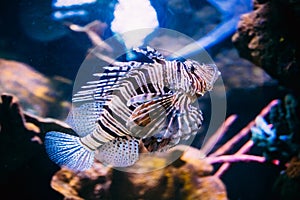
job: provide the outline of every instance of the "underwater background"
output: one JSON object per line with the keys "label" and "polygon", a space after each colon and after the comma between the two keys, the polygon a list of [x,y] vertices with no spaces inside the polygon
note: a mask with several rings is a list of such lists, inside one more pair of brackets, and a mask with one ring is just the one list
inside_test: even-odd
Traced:
{"label": "underwater background", "polygon": [[[299,191],[300,187],[299,128],[299,88],[300,84],[299,43],[300,1],[264,0],[232,0],[228,1],[212,0],[145,0],[140,2],[129,0],[81,0],[76,1],[42,0],[7,0],[1,3],[0,12],[0,108],[0,172],[1,196],[8,196],[12,199],[211,199],[249,200],[256,199],[300,199]],[[99,163],[90,171],[77,174],[67,169],[62,169],[49,160],[44,150],[43,141],[46,132],[52,129],[73,132],[62,123],[69,113],[74,85],[77,74],[83,62],[89,62],[89,50],[98,45],[87,32],[72,29],[73,25],[84,27],[92,23],[89,29],[104,41],[122,31],[128,31],[136,28],[167,29],[179,32],[192,39],[205,49],[221,72],[222,84],[217,84],[214,88],[217,101],[227,104],[223,120],[216,122],[216,128],[221,127],[224,120],[228,121],[214,146],[207,150],[207,160],[196,159],[200,152],[192,152],[193,156],[182,156],[179,161],[156,173],[142,175],[128,174],[104,167]],[[182,52],[183,57],[194,57],[200,50],[188,45],[184,37],[171,38],[171,36],[159,37],[151,32],[136,39],[160,46],[177,49],[181,46],[187,46]],[[206,95],[198,102],[206,119],[191,146],[198,150],[205,149],[205,135],[210,126],[211,106],[210,96]],[[125,38],[119,38],[124,48],[130,47]],[[264,117],[265,123],[255,120],[258,115]],[[147,176],[156,181],[147,184]],[[229,154],[233,157],[217,157]],[[136,24],[130,21],[138,18]],[[231,163],[226,168],[223,163]],[[236,135],[236,141],[231,140]],[[137,17],[130,14],[137,13]],[[225,95],[221,92],[225,89]],[[246,157],[252,155],[257,157]]]}

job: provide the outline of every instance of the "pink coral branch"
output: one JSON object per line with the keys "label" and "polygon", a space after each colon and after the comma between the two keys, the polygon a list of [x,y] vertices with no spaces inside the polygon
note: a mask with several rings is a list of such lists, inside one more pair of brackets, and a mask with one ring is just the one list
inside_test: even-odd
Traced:
{"label": "pink coral branch", "polygon": [[220,176],[229,168],[230,164],[231,163],[226,162],[228,163],[224,163],[222,164],[214,175],[214,176],[218,177],[222,177]]}
{"label": "pink coral branch", "polygon": [[[251,140],[250,140],[244,144],[234,155],[230,155],[233,156],[240,156],[249,151],[254,144],[255,143]],[[230,166],[230,162],[224,162],[215,174],[215,176],[220,177]]]}
{"label": "pink coral branch", "polygon": [[[247,126],[245,127],[237,134],[222,146],[217,150],[213,153],[208,156],[212,157],[222,155],[224,154],[232,148],[240,139],[244,137],[249,133],[250,129],[255,123],[255,119],[250,122],[249,122]],[[273,100],[264,108],[263,107],[262,111],[257,115],[263,117],[269,112],[272,107],[278,103],[278,100]]]}
{"label": "pink coral branch", "polygon": [[250,155],[242,154],[240,155],[226,155],[215,157],[207,157],[206,160],[208,162],[211,164],[220,163],[224,163],[243,162],[258,162],[262,163],[265,162],[266,159],[264,157],[260,156]]}
{"label": "pink coral branch", "polygon": [[254,144],[254,143],[251,139],[247,141],[235,154],[243,154],[249,151]]}
{"label": "pink coral branch", "polygon": [[210,152],[215,145],[224,135],[228,129],[231,124],[236,120],[237,116],[238,115],[230,115],[222,124],[214,134],[206,141],[204,145],[201,149],[202,152],[206,155]]}
{"label": "pink coral branch", "polygon": [[[211,157],[216,157],[220,155],[222,155],[232,148],[234,144],[236,144],[238,141],[249,133],[250,129],[255,123],[255,119],[254,119],[236,135],[216,151],[210,155],[208,156]],[[244,153],[248,152],[254,144],[252,140],[250,140],[246,143],[233,155],[231,156],[244,156]],[[278,100],[273,100],[264,108],[261,111],[258,115],[259,116],[264,117],[271,109],[274,105],[278,104]],[[230,166],[230,162],[224,162],[215,174],[215,176],[216,176],[220,177],[229,167]]]}

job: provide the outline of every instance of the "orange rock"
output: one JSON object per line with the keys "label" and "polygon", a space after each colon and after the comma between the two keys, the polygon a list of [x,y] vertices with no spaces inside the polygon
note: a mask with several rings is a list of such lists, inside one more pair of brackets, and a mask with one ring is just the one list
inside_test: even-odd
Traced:
{"label": "orange rock", "polygon": [[213,167],[198,156],[202,154],[198,149],[190,148],[180,145],[169,152],[158,155],[148,155],[142,156],[138,162],[130,168],[124,169],[114,169],[104,166],[99,163],[95,163],[92,169],[76,174],[66,169],[63,169],[56,173],[52,180],[52,187],[64,195],[68,199],[87,199],[91,200],[99,198],[104,199],[158,199],[162,200],[173,199],[204,199],[227,200],[226,188],[219,178],[210,175],[213,169]]}

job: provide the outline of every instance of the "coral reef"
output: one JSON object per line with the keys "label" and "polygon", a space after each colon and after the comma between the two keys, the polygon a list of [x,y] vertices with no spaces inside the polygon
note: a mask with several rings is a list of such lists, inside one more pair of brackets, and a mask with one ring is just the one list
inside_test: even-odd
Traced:
{"label": "coral reef", "polygon": [[[125,172],[105,167],[99,163],[95,163],[93,167],[87,171],[76,174],[69,170],[63,169],[56,173],[52,181],[52,187],[64,194],[67,199],[124,199],[213,199],[220,200],[227,199],[226,190],[225,186],[219,178],[211,175],[213,169],[212,165],[196,156],[200,153],[198,149],[191,148],[184,152],[185,146],[179,146],[174,148],[171,152],[159,157],[155,156],[146,156],[139,160],[137,164],[132,167],[131,172]],[[165,166],[165,163],[174,155],[182,154],[180,158],[169,166],[144,173],[138,173],[139,171],[153,167]]]}
{"label": "coral reef", "polygon": [[278,159],[279,163],[282,167],[282,173],[278,177],[273,187],[274,193],[279,200],[284,199],[291,200],[295,200],[300,198],[299,192],[300,186],[300,161],[299,157],[300,153],[300,131],[299,133],[300,124],[299,117],[296,113],[298,103],[292,94],[287,94],[283,100],[278,104],[272,108],[268,118],[270,122],[273,127],[271,133],[273,134],[272,139],[263,137],[258,140],[255,138],[258,145],[262,146],[264,152],[264,156],[268,159]]}
{"label": "coral reef", "polygon": [[[149,173],[146,177],[145,174],[125,173],[106,167],[99,163],[95,163],[94,168],[78,174],[66,169],[61,169],[59,172],[59,167],[49,160],[43,145],[44,136],[47,131],[52,130],[63,131],[71,134],[75,133],[68,126],[62,122],[52,119],[48,119],[42,118],[23,112],[16,97],[8,94],[2,94],[0,108],[0,122],[1,126],[0,139],[1,167],[0,171],[1,179],[1,185],[7,195],[17,199],[23,198],[28,199],[62,199],[60,195],[51,189],[50,182],[52,176],[56,171],[56,175],[52,179],[51,187],[63,194],[68,199],[104,199],[120,199],[116,195],[118,190],[132,191],[126,193],[130,196],[122,196],[125,198],[137,197],[149,199],[149,197],[160,196],[161,186],[164,186],[164,199],[171,199],[178,194],[178,190],[183,198],[192,199],[199,196],[205,199],[227,199],[225,186],[218,177],[211,176],[212,166],[204,161],[191,157],[191,155],[197,155],[198,151],[187,154],[173,164],[166,168]],[[167,160],[172,153],[163,158],[151,157],[141,161],[139,167],[148,167],[155,162],[159,165]],[[151,176],[152,182],[142,178]],[[182,153],[181,149],[172,152],[177,154]],[[17,194],[12,192],[20,187]],[[27,184],[22,184],[24,180]]]}
{"label": "coral reef", "polygon": [[[236,143],[249,134],[251,127],[256,123],[252,121],[234,137],[219,148],[211,153],[212,148],[222,136],[226,134],[231,124],[237,119],[236,114],[228,117],[216,132],[200,150],[195,148],[182,145],[177,146],[162,155],[148,155],[141,157],[137,163],[125,171],[110,168],[96,162],[91,169],[77,174],[70,170],[63,168],[54,175],[51,184],[53,188],[60,192],[68,199],[74,199],[78,200],[83,199],[150,199],[228,199],[225,185],[220,178],[230,165],[230,163],[239,162],[257,162],[264,163],[268,160],[261,156],[246,154],[254,144],[251,139],[244,144],[237,152],[232,155],[226,153],[230,151]],[[267,105],[258,115],[262,117],[267,115],[272,107],[278,103],[276,99]],[[165,167],[173,157],[180,158]],[[214,168],[216,163],[223,163],[220,167]]]}
{"label": "coral reef", "polygon": [[[234,121],[243,117],[235,115],[229,116],[211,140],[199,150],[194,148],[178,147],[161,157],[153,157],[142,159],[137,168],[131,168],[137,171],[150,166],[159,166],[175,154],[182,154],[180,158],[165,168],[145,173],[128,173],[95,163],[92,169],[78,173],[65,168],[60,168],[48,159],[43,146],[44,134],[51,129],[72,134],[75,132],[61,121],[43,118],[49,116],[63,121],[71,104],[64,97],[69,97],[72,89],[64,78],[59,77],[55,80],[48,78],[24,63],[29,64],[49,75],[58,74],[72,79],[76,75],[78,68],[91,45],[100,46],[91,37],[95,32],[86,32],[89,38],[85,34],[68,32],[67,37],[48,43],[36,41],[25,33],[23,21],[28,19],[25,13],[20,22],[19,17],[26,5],[42,10],[39,3],[18,5],[20,1],[12,1],[2,8],[1,16],[3,16],[0,49],[1,57],[24,61],[21,63],[0,59],[0,93],[8,92],[17,96],[2,94],[0,102],[0,179],[2,195],[15,199],[92,199],[200,199],[226,199],[230,197],[230,191],[226,191],[224,178],[230,170],[237,172],[235,162],[258,162],[262,165],[274,166],[273,163],[280,163],[280,169],[283,169],[274,186],[275,199],[299,199],[299,156],[296,149],[299,142],[299,106],[295,106],[295,102],[299,101],[299,31],[297,26],[299,22],[299,0],[288,1],[280,0],[254,0],[254,11],[242,16],[237,32],[233,37],[233,42],[240,55],[248,60],[241,59],[229,43],[218,44],[212,52],[216,51],[214,59],[222,74],[229,96],[233,94],[231,88],[240,88],[239,95],[234,97],[234,109],[239,109],[253,121],[244,120],[245,124]],[[196,38],[202,37],[218,25],[221,19],[215,8],[202,1],[180,1],[188,4],[178,4],[174,1],[163,1],[166,11],[158,16],[165,27],[180,31]],[[269,101],[260,97],[278,96],[272,88],[258,88],[273,82],[266,72],[283,86],[290,89],[295,96],[286,95],[286,99],[272,101],[258,116],[264,118],[274,135],[266,135],[262,130],[262,135],[250,134],[250,129],[256,124],[249,111],[250,101],[259,109],[257,104]],[[34,15],[30,12],[26,27],[43,28],[37,31],[44,38],[50,37],[49,32],[40,25],[49,25],[42,19],[39,24],[30,18],[40,15]],[[186,43],[180,38],[158,38],[157,43],[178,46]],[[229,181],[240,185],[240,179],[246,179],[246,188],[252,188],[251,178],[244,175],[231,177]],[[230,131],[235,134],[231,139],[227,134],[233,122],[245,127],[239,130]],[[259,177],[254,184],[262,187],[263,192],[268,193],[264,178]],[[212,150],[217,141],[225,134],[230,140]],[[259,145],[264,154],[254,154],[249,150]],[[253,87],[261,93],[259,97],[252,91]],[[231,192],[237,194],[241,186]],[[238,194],[236,199],[246,199]],[[237,9],[225,10],[234,13]],[[258,191],[248,189],[252,194]],[[60,32],[55,27],[53,33]],[[160,1],[151,1],[158,5]],[[249,99],[244,94],[252,95]],[[266,90],[273,92],[271,96]],[[100,33],[102,38],[106,33]]]}
{"label": "coral reef", "polygon": [[202,153],[197,149],[189,148],[188,150],[186,146],[177,146],[163,157],[149,156],[141,160],[137,166],[133,166],[135,172],[143,168],[148,168],[152,165],[159,165],[174,156],[181,155],[180,158],[165,168],[146,173],[125,173],[121,171],[113,171],[111,190],[115,191],[122,187],[123,192],[117,193],[112,193],[113,199],[120,199],[123,195],[123,198],[128,199],[136,198],[143,199],[217,199],[227,199],[225,186],[219,178],[212,175],[213,166],[204,160],[198,159],[200,158],[196,156]]}
{"label": "coral reef", "polygon": [[[237,116],[233,115],[228,117],[224,123],[210,139],[200,150],[182,145],[176,147],[170,151],[159,156],[149,156],[141,157],[140,161],[127,172],[105,166],[96,162],[92,168],[83,172],[77,173],[65,168],[60,169],[49,160],[43,147],[44,134],[50,130],[64,131],[71,134],[75,134],[67,125],[60,121],[42,118],[31,115],[22,111],[15,97],[3,93],[0,109],[1,129],[0,137],[1,147],[1,164],[4,168],[0,170],[2,184],[8,193],[12,193],[15,188],[19,186],[15,179],[21,177],[26,181],[26,185],[15,197],[24,197],[32,199],[60,199],[63,198],[49,187],[52,176],[51,187],[55,190],[64,195],[65,199],[121,199],[130,199],[134,198],[145,199],[172,199],[176,198],[183,199],[228,199],[225,184],[219,179],[232,162],[259,162],[263,163],[267,160],[264,157],[246,154],[253,145],[250,141],[246,142],[234,155],[225,155],[239,140],[247,135],[254,121],[251,122],[234,137],[214,152],[209,153],[220,137],[226,133],[230,125],[236,120]],[[278,101],[274,100],[263,109],[259,116],[265,116]],[[162,167],[174,157],[179,158],[166,167]],[[223,163],[214,174],[216,163]],[[149,172],[142,173],[144,169]]]}
{"label": "coral reef", "polygon": [[299,158],[300,134],[299,111],[299,107],[298,103],[300,99],[299,93],[300,83],[299,49],[300,45],[298,25],[300,21],[300,1],[266,0],[256,0],[254,3],[254,10],[242,16],[237,31],[232,38],[233,43],[239,52],[240,56],[252,62],[266,71],[272,77],[278,80],[280,85],[288,89],[289,93],[272,109],[267,120],[270,125],[265,124],[265,128],[260,127],[258,131],[254,129],[252,137],[254,142],[263,149],[263,153],[267,160],[272,160],[277,159],[283,171],[279,176],[274,187],[275,195],[275,199],[299,199],[299,180],[298,176],[299,168],[298,162]]}

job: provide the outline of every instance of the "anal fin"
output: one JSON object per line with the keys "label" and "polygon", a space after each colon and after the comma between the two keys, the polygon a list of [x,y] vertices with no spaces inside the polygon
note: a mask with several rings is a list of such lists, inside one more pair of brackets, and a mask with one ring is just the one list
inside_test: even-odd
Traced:
{"label": "anal fin", "polygon": [[98,152],[96,153],[95,158],[101,162],[106,165],[111,165],[114,167],[127,167],[133,165],[139,158],[139,140],[132,138],[117,138],[108,142],[107,142],[100,147],[98,148]]}

